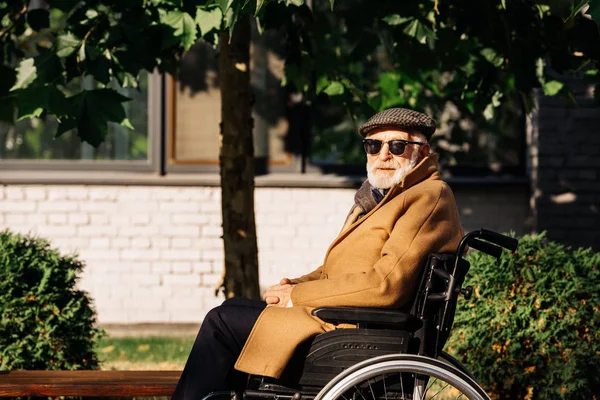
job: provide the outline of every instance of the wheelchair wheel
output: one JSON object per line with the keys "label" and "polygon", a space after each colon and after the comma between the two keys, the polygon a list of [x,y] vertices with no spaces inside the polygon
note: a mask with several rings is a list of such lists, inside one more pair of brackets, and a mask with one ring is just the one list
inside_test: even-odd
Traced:
{"label": "wheelchair wheel", "polygon": [[438,400],[455,399],[489,400],[487,394],[470,376],[451,365],[434,359],[415,355],[399,354],[380,356],[357,364],[338,375],[319,392],[314,400],[419,400],[434,399]]}

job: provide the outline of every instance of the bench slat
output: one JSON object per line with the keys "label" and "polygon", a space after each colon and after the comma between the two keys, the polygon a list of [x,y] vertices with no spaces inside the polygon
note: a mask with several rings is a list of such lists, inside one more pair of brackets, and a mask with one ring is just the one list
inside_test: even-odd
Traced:
{"label": "bench slat", "polygon": [[92,397],[107,396],[172,396],[182,371],[24,371],[18,370],[6,373],[0,372],[0,397],[17,396],[88,396]]}

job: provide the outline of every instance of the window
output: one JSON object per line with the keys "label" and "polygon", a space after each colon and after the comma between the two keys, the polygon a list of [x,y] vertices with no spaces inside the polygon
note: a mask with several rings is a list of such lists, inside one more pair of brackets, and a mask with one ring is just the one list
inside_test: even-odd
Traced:
{"label": "window", "polygon": [[[148,132],[148,74],[143,74],[139,89],[125,88],[116,88],[119,92],[133,100],[123,103],[126,113],[135,130],[130,130],[117,124],[109,123],[108,128],[108,137],[97,149],[86,143],[82,143],[75,130],[68,131],[58,138],[53,138],[57,125],[56,119],[52,116],[22,120],[13,125],[5,123],[0,123],[0,160],[41,160],[45,161],[68,160],[113,161],[145,161],[149,159]],[[84,84],[88,86],[94,82],[75,82],[75,86]]]}

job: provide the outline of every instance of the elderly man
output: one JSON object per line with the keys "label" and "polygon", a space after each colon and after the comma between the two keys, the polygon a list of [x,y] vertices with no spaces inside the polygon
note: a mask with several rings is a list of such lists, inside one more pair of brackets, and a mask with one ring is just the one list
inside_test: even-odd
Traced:
{"label": "elderly man", "polygon": [[429,253],[454,251],[463,234],[453,194],[438,172],[437,155],[430,152],[428,141],[435,131],[435,122],[423,113],[394,107],[376,114],[359,129],[367,156],[367,179],[356,193],[355,202],[338,236],[329,247],[322,266],[307,275],[294,279],[285,278],[267,289],[263,297],[265,302],[242,299],[230,299],[208,313],[201,328],[174,395],[173,399],[198,399],[214,390],[233,389],[246,373],[279,378],[298,345],[320,333],[338,328],[311,315],[315,307],[403,307],[409,304],[418,284],[421,269]]}

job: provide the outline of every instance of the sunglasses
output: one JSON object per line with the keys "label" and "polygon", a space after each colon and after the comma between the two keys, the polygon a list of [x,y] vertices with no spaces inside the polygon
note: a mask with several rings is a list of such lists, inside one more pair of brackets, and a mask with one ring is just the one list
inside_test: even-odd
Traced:
{"label": "sunglasses", "polygon": [[378,154],[381,150],[383,144],[387,143],[389,147],[389,152],[394,155],[398,156],[403,154],[408,144],[412,144],[421,145],[426,144],[421,142],[408,141],[404,140],[396,140],[384,141],[372,139],[363,139],[363,145],[365,150],[367,154],[374,155]]}

